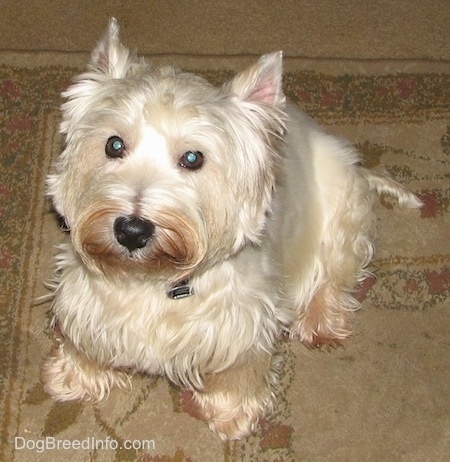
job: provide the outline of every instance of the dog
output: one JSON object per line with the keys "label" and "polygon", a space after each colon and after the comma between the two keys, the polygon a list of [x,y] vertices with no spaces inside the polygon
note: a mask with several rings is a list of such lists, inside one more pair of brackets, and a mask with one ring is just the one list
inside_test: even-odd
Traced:
{"label": "dog", "polygon": [[349,144],[326,133],[298,109],[287,102],[282,90],[282,52],[268,54],[218,88],[200,77],[166,66],[155,68],[120,43],[118,22],[112,18],[106,33],[93,52],[89,66],[63,94],[61,131],[65,138],[64,148],[47,181],[48,194],[70,232],[70,243],[59,246],[53,304],[55,347],[43,366],[42,377],[45,390],[57,401],[106,399],[113,387],[128,387],[133,373],[165,375],[172,383],[191,391],[200,414],[222,439],[240,439],[252,433],[259,418],[272,409],[282,361],[276,347],[280,337],[288,335],[311,347],[329,347],[341,344],[350,334],[352,313],[361,306],[354,297],[355,288],[368,275],[368,265],[373,256],[375,220],[372,203],[377,194],[388,193],[405,207],[421,207],[418,197],[387,175],[362,168],[358,153]]}

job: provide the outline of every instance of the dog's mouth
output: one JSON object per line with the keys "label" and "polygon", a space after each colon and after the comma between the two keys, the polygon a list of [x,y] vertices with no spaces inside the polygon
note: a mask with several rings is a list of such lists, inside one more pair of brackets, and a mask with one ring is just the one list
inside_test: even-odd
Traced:
{"label": "dog's mouth", "polygon": [[176,211],[167,210],[155,212],[151,219],[134,214],[124,215],[110,208],[98,207],[83,215],[72,231],[72,239],[75,247],[88,267],[93,264],[104,273],[114,271],[135,273],[136,271],[148,274],[162,275],[179,280],[192,272],[205,257],[206,245],[201,238],[203,234],[198,230],[196,222]]}

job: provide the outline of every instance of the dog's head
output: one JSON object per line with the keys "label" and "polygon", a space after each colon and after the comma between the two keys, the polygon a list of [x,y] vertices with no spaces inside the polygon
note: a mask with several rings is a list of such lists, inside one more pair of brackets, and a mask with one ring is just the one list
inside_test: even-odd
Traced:
{"label": "dog's head", "polygon": [[275,147],[283,130],[283,105],[281,52],[263,56],[259,62],[220,87],[215,87],[200,77],[167,67],[156,69],[130,53],[120,42],[117,21],[111,20],[107,33],[93,53],[88,71],[80,75],[64,94],[66,101],[62,108],[61,130],[65,137],[65,148],[48,180],[48,190],[56,209],[65,218],[75,249],[89,267],[98,271],[143,272],[178,281],[199,267],[208,267],[236,253],[246,244],[259,242],[270,206],[278,160]]}

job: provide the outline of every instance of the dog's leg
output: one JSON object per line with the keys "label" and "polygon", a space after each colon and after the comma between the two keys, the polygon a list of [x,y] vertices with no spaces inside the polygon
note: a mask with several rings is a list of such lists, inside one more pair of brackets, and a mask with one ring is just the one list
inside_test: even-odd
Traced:
{"label": "dog's leg", "polygon": [[[302,299],[297,303],[299,314],[291,329],[291,335],[298,338],[307,345],[316,347],[340,345],[350,334],[350,322],[352,313],[360,308],[360,304],[353,296],[356,286],[369,274],[366,268],[373,256],[373,244],[375,232],[375,216],[373,210],[374,193],[390,195],[397,198],[401,206],[416,208],[422,205],[419,199],[405,187],[395,181],[388,175],[374,172],[361,168],[354,172],[346,186],[339,188],[344,194],[333,214],[328,216],[323,227],[324,231],[320,243],[319,262],[314,283],[316,287],[314,295],[306,302]],[[339,197],[339,191],[334,194]],[[327,203],[332,203],[330,197]]]}
{"label": "dog's leg", "polygon": [[252,432],[257,423],[259,417],[271,410],[273,399],[273,390],[278,382],[280,363],[280,357],[260,352],[248,354],[245,361],[233,368],[207,377],[204,391],[194,393],[194,399],[200,407],[200,412],[203,418],[209,422],[210,428],[214,431],[224,440],[234,440],[243,438]]}
{"label": "dog's leg", "polygon": [[340,199],[335,202],[335,207],[331,213],[327,210],[316,256],[314,277],[310,285],[313,289],[302,292],[303,296],[297,300],[298,316],[291,328],[291,336],[298,338],[308,346],[319,347],[339,346],[351,333],[350,323],[353,312],[359,309],[360,304],[353,296],[357,286],[361,282],[370,274],[366,269],[373,255],[373,245],[375,226],[375,216],[373,210],[373,194],[370,190],[370,186],[363,176],[355,174],[342,189]]}
{"label": "dog's leg", "polygon": [[307,346],[312,347],[334,347],[342,345],[343,341],[349,336],[351,332],[350,325],[351,315],[353,311],[359,307],[359,303],[343,290],[338,287],[324,286],[317,291],[312,300],[306,308],[301,309],[298,317],[291,327],[291,336],[298,338]]}
{"label": "dog's leg", "polygon": [[77,349],[74,346],[69,340],[65,339],[56,346],[45,362],[42,371],[42,380],[45,391],[51,395],[56,401],[79,401],[84,400],[96,402],[101,401],[107,398],[111,389],[116,386],[123,388],[129,387],[130,383],[129,375],[122,371],[102,366],[93,362]]}

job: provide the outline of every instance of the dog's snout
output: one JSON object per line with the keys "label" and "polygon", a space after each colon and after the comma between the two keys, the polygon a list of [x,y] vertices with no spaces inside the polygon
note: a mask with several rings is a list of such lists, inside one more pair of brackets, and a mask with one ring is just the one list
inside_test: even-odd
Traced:
{"label": "dog's snout", "polygon": [[137,249],[145,247],[147,243],[154,233],[155,227],[151,221],[134,216],[119,216],[114,223],[114,231],[117,241],[131,252]]}

